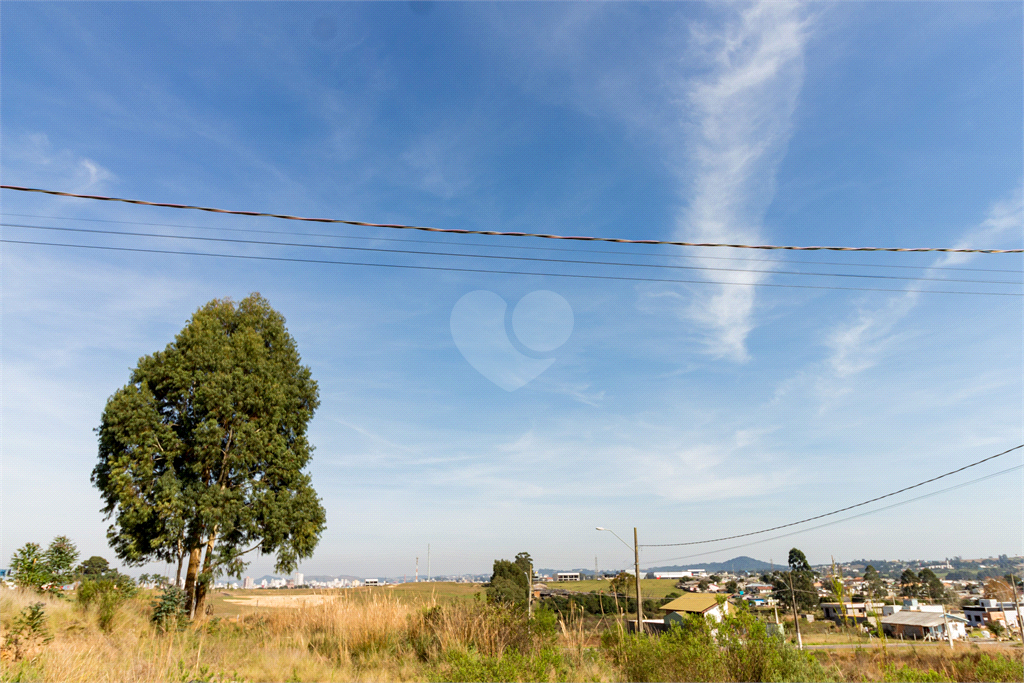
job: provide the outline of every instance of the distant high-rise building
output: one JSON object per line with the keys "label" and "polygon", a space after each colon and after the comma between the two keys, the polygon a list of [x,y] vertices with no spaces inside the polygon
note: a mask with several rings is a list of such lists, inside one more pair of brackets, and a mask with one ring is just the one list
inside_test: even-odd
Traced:
{"label": "distant high-rise building", "polygon": [[304,585],[304,575],[298,572],[294,572],[294,580],[295,586],[300,586]]}
{"label": "distant high-rise building", "polygon": [[243,580],[243,589],[252,589],[255,587],[255,583],[252,577],[245,576]]}

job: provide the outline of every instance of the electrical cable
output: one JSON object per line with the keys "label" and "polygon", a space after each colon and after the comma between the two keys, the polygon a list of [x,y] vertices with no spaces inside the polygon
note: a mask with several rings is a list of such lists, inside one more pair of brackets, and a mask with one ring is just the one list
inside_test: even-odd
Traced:
{"label": "electrical cable", "polygon": [[224,254],[92,245],[73,244],[9,239],[3,238],[0,243],[129,252],[192,256],[300,263],[377,267],[419,270],[552,277],[583,279],[694,284],[786,288],[844,291],[859,291],[961,295],[1023,297],[1024,293],[963,291],[951,290],[879,288],[773,283],[748,283],[712,280],[696,280],[599,275],[498,270],[416,265],[336,261],[329,260],[232,254]]}
{"label": "electrical cable", "polygon": [[321,244],[296,243],[166,234],[32,225],[0,222],[0,226],[30,229],[99,234],[229,243],[339,250],[384,253],[506,260],[554,263],[673,269],[680,270],[760,273],[782,275],[796,275],[913,281],[934,281],[979,284],[1014,285],[1021,286],[1022,282],[977,280],[969,279],[917,277],[847,273],[833,273],[693,266],[558,259],[518,256],[506,256],[491,254],[477,254],[363,247]]}
{"label": "electrical cable", "polygon": [[[1002,269],[896,264],[872,264],[856,262],[839,262],[814,260],[708,256],[628,251],[622,250],[546,247],[524,245],[486,244],[475,242],[462,242],[459,246],[498,249],[548,251],[624,255],[679,259],[737,261],[760,263],[787,263],[869,268],[1004,273],[1020,274],[1022,269]],[[366,236],[234,228],[188,225],[64,216],[51,216],[32,214],[0,213],[0,218],[7,216],[136,225],[245,233],[316,237],[368,241],[378,241],[423,244],[454,245],[459,241],[422,239],[390,238],[375,236]]]}
{"label": "electrical cable", "polygon": [[1003,470],[975,479],[909,499],[840,519],[831,521],[823,524],[745,543],[689,555],[649,561],[653,563],[667,562],[693,558],[746,547],[784,538],[831,526],[905,505],[965,487],[1018,470],[1024,469],[1024,465],[1017,465],[1010,468]]}
{"label": "electrical cable", "polygon": [[656,544],[644,544],[639,547],[671,547],[704,544],[751,536],[781,529],[830,516],[888,498],[963,471],[1020,449],[1024,448],[1024,444],[1022,444],[951,471],[884,495],[876,497],[866,501],[794,522],[752,532],[707,540],[678,543]]}
{"label": "electrical cable", "polygon": [[758,245],[719,243],[698,243],[677,241],[647,240],[585,236],[566,236],[550,234],[452,229],[396,224],[375,223],[340,219],[316,218],[264,212],[231,210],[182,204],[164,203],[96,195],[89,195],[9,185],[0,185],[0,189],[39,193],[58,196],[168,208],[257,217],[265,217],[308,222],[331,223],[358,226],[447,233],[515,237],[530,237],[563,240],[609,242],[618,243],[754,249],[764,250],[829,251],[912,252],[981,253],[989,254],[1002,253],[1024,253],[1024,249],[999,250],[995,249],[946,248],[925,247],[921,248],[866,247],[814,246]]}

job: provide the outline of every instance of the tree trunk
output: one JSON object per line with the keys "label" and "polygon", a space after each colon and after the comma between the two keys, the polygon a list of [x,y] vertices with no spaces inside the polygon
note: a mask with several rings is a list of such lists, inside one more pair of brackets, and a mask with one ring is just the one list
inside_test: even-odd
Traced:
{"label": "tree trunk", "polygon": [[205,599],[213,578],[211,573],[212,567],[212,556],[217,536],[216,527],[214,531],[210,536],[207,542],[201,578],[197,583],[195,605],[195,614],[203,615],[203,610],[205,606]]}
{"label": "tree trunk", "polygon": [[201,546],[190,549],[188,568],[187,568],[185,585],[186,601],[186,607],[191,619],[194,615],[195,597],[196,581],[199,570],[201,550]]}
{"label": "tree trunk", "polygon": [[181,573],[183,562],[184,554],[178,554],[178,560],[176,578],[174,585],[176,588],[181,586]]}

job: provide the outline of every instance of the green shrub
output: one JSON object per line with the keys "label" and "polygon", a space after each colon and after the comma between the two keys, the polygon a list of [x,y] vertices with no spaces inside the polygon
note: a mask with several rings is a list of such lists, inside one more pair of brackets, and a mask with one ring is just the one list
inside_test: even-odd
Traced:
{"label": "green shrub", "polygon": [[32,660],[38,655],[44,645],[54,639],[47,627],[47,619],[44,609],[44,603],[38,602],[24,608],[14,622],[11,629],[7,634],[0,649],[6,657],[16,661],[25,659]]}
{"label": "green shrub", "polygon": [[898,668],[892,664],[884,668],[883,680],[887,683],[894,682],[904,683],[946,683],[954,680],[942,672],[933,670],[923,670],[907,665]]}
{"label": "green shrub", "polygon": [[452,651],[446,653],[445,659],[431,672],[430,680],[459,682],[488,681],[568,681],[572,670],[561,655],[554,649],[546,648],[533,655],[524,655],[517,652],[510,652],[500,656],[482,656],[472,652]]}
{"label": "green shrub", "polygon": [[627,635],[617,632],[607,632],[601,645],[622,671],[624,678],[631,681],[685,680],[694,681],[835,681],[839,674],[825,668],[809,653],[799,651],[780,637],[768,635],[764,624],[743,609],[727,617],[720,623],[695,615],[680,624],[673,624],[669,631],[659,636]]}
{"label": "green shrub", "polygon": [[76,593],[76,600],[83,609],[87,609],[93,604],[97,605],[99,624],[102,630],[109,630],[121,606],[128,600],[137,595],[138,589],[131,578],[117,572],[112,572],[99,579],[86,579],[82,581]]}
{"label": "green shrub", "polygon": [[167,586],[157,598],[152,603],[153,612],[151,621],[159,631],[164,632],[171,630],[182,630],[189,619],[186,607],[186,595],[184,591],[176,586]]}
{"label": "green shrub", "polygon": [[957,681],[972,682],[976,681],[1007,682],[1024,680],[1024,662],[1017,658],[1001,654],[991,655],[979,652],[970,652],[954,663],[955,678]]}

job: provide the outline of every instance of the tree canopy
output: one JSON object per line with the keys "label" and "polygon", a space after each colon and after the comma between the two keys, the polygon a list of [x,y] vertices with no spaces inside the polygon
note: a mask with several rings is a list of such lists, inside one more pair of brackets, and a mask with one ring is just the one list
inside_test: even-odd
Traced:
{"label": "tree canopy", "polygon": [[98,429],[99,459],[91,478],[102,494],[105,514],[113,520],[107,537],[117,556],[132,566],[152,561],[178,561],[179,578],[182,564],[187,557],[186,592],[190,608],[201,607],[208,584],[221,573],[239,577],[247,564],[244,555],[252,551],[276,555],[275,571],[292,572],[300,559],[311,555],[325,526],[326,514],[305,471],[313,449],[306,436],[307,425],[319,404],[318,388],[308,367],[302,365],[295,343],[285,327],[284,318],[256,293],[235,304],[229,299],[213,300],[198,310],[165,350],[141,357],[128,382],[108,400]]}
{"label": "tree canopy", "polygon": [[487,590],[488,600],[516,605],[524,605],[528,598],[528,592],[532,583],[532,559],[527,552],[519,552],[513,561],[501,559],[494,561],[492,575]]}
{"label": "tree canopy", "polygon": [[900,579],[900,590],[901,594],[907,597],[917,597],[919,592],[920,579],[912,569],[906,568],[902,573]]}
{"label": "tree canopy", "polygon": [[63,585],[71,583],[74,577],[74,564],[80,554],[74,544],[67,536],[57,536],[45,551],[36,543],[27,543],[16,551],[10,562],[15,582],[20,586],[42,592],[59,593]]}

